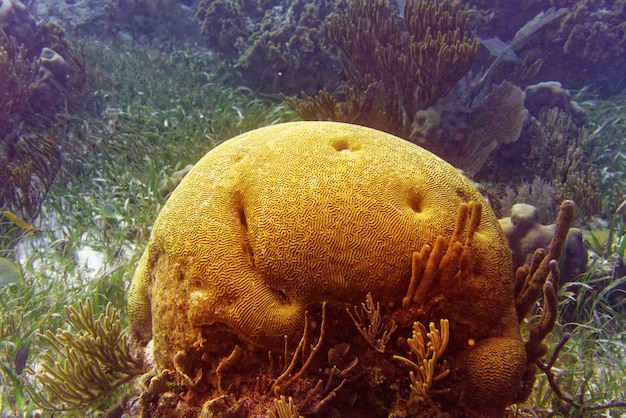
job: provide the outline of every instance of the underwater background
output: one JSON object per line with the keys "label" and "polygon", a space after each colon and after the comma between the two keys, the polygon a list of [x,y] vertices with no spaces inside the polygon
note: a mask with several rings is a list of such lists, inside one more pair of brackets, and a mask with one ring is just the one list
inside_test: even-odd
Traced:
{"label": "underwater background", "polygon": [[[60,416],[421,416],[438,413],[442,416],[626,417],[626,61],[626,1],[558,0],[513,1],[509,0],[290,0],[0,0],[0,365],[0,410],[3,417]],[[248,356],[249,367],[219,362],[212,372],[240,383],[251,372],[262,389],[223,388],[218,380],[188,375],[186,365],[177,362],[173,370],[154,369],[130,329],[126,297],[158,216],[174,189],[203,155],[230,138],[258,128],[301,120],[344,122],[381,130],[426,149],[451,164],[473,183],[498,220],[510,249],[513,268],[533,265],[534,250],[550,246],[562,201],[572,200],[574,221],[560,224],[570,235],[562,240],[553,305],[541,284],[519,320],[522,339],[539,351],[522,380],[529,385],[499,409],[491,410],[446,392],[446,365],[432,352],[444,322],[404,329],[385,303],[380,313],[369,293],[353,303],[347,317],[356,337],[380,333],[370,344],[324,347],[317,328],[304,344],[313,366],[289,352],[300,374],[288,367],[288,349],[275,365],[284,373],[258,371],[267,365]],[[429,349],[420,355],[413,349],[396,353],[379,372],[373,365],[385,348],[408,347],[420,338]],[[557,314],[534,345],[529,342],[552,307]],[[363,389],[366,384],[377,398],[365,409],[358,395]],[[429,359],[438,376],[418,379]],[[289,376],[290,391],[276,384]],[[326,307],[311,310],[321,317]]]}

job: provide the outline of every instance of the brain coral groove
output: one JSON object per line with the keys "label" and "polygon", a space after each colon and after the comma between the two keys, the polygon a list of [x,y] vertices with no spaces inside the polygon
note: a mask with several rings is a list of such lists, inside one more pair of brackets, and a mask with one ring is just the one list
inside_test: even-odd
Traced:
{"label": "brain coral groove", "polygon": [[[134,336],[144,341],[153,338],[155,357],[160,368],[171,368],[174,355],[195,343],[201,329],[217,325],[227,327],[245,341],[265,349],[282,350],[286,334],[295,346],[302,333],[305,311],[326,301],[349,305],[361,304],[369,291],[382,306],[399,306],[411,277],[411,255],[425,244],[433,244],[437,236],[449,237],[454,230],[458,207],[464,200],[485,201],[471,183],[449,164],[419,147],[388,134],[360,126],[330,122],[296,122],[271,126],[243,134],[216,147],[198,162],[173,193],[157,218],[149,244],[139,265],[129,293],[129,315]],[[486,203],[472,246],[472,265],[467,281],[446,290],[444,303],[432,311],[464,329],[457,334],[479,339],[495,337],[513,338],[507,343],[521,344],[512,302],[510,253],[496,219]],[[457,341],[456,351],[463,351],[465,342]]]}

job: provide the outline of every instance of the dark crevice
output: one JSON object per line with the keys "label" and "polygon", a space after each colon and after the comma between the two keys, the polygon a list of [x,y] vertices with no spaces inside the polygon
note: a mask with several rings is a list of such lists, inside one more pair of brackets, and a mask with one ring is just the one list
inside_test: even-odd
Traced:
{"label": "dark crevice", "polygon": [[408,194],[408,196],[407,203],[412,210],[417,213],[421,213],[423,210],[423,199],[421,195],[415,191],[414,190],[410,190]]}
{"label": "dark crevice", "polygon": [[287,305],[285,304],[289,304],[289,299],[287,295],[282,290],[276,289],[276,291],[278,295],[281,300],[282,304]]}
{"label": "dark crevice", "polygon": [[235,195],[235,205],[238,218],[240,222],[240,223],[247,232],[248,226],[247,218],[245,213],[244,206],[243,197],[240,192],[236,192]]}

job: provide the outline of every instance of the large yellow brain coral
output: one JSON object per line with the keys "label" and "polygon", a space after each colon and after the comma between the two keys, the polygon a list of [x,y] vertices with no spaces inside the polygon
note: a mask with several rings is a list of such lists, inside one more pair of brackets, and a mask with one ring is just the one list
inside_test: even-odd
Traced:
{"label": "large yellow brain coral", "polygon": [[[211,338],[211,329],[229,330],[250,346],[282,353],[286,336],[297,343],[302,333],[305,313],[325,301],[350,307],[364,301],[368,292],[386,309],[399,310],[411,276],[411,255],[425,244],[433,244],[438,236],[449,237],[454,229],[460,203],[484,200],[470,182],[449,164],[419,147],[388,134],[364,127],[330,122],[297,122],[272,126],[245,133],[218,146],[201,159],[172,194],[155,223],[150,242],[138,268],[129,293],[128,311],[134,336],[143,342],[153,337],[155,358],[159,367],[173,369],[174,356]],[[427,316],[430,311],[451,321],[451,353],[471,365],[467,370],[453,360],[451,364],[475,386],[485,381],[487,396],[477,386],[475,396],[470,393],[459,394],[460,402],[472,402],[476,396],[502,398],[501,390],[507,391],[504,403],[512,399],[520,381],[525,359],[512,299],[510,252],[495,217],[486,204],[472,246],[472,269],[466,281],[447,291],[439,289],[437,308],[413,310]],[[484,375],[479,368],[487,364],[490,375],[502,368],[504,378]],[[490,358],[484,364],[471,350],[487,353]]]}

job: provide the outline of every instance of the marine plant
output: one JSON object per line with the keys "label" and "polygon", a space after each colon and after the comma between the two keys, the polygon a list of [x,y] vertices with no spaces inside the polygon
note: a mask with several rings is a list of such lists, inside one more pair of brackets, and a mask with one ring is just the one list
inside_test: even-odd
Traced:
{"label": "marine plant", "polygon": [[[10,231],[1,237],[3,254],[19,263],[23,272],[23,282],[0,286],[0,317],[7,320],[12,313],[23,319],[16,331],[0,340],[0,411],[11,416],[59,416],[58,412],[38,408],[25,388],[25,379],[32,379],[31,371],[39,370],[41,356],[48,348],[46,341],[34,334],[68,328],[64,305],[77,306],[77,301],[90,298],[94,313],[105,312],[108,301],[117,309],[122,328],[128,326],[124,306],[131,267],[135,265],[150,232],[150,228],[164,200],[157,191],[159,181],[178,165],[193,162],[208,149],[227,138],[249,129],[296,118],[287,107],[251,97],[249,91],[224,87],[215,61],[207,54],[192,48],[178,48],[152,62],[141,47],[107,41],[89,41],[84,44],[88,75],[83,92],[92,99],[88,105],[62,119],[62,126],[50,128],[69,156],[52,183],[34,228],[19,237],[19,251],[10,243],[16,243],[12,235],[19,227],[4,215],[0,215],[0,224]],[[119,392],[115,392],[78,411],[70,411],[60,414],[69,417],[101,414],[118,401]],[[16,373],[15,362],[17,350],[29,349],[23,376]],[[107,205],[115,206],[116,212],[111,218],[106,216]],[[4,329],[9,330],[9,322],[4,322]]]}
{"label": "marine plant", "polygon": [[19,44],[17,40],[13,37],[8,37],[0,28],[0,78],[2,81],[2,88],[0,92],[0,143],[3,143],[10,134],[15,134],[18,130],[20,124],[29,113],[30,85],[34,78],[34,72],[25,47]]}
{"label": "marine plant", "polygon": [[50,331],[38,335],[47,342],[49,350],[42,355],[42,369],[34,375],[34,379],[44,388],[43,392],[35,389],[31,392],[34,401],[43,408],[59,411],[66,411],[86,407],[97,399],[109,393],[143,372],[142,364],[131,356],[129,342],[123,330],[117,311],[109,301],[105,312],[95,318],[91,302],[88,298],[84,303],[80,302],[77,309],[71,306],[64,307],[68,322],[72,326],[73,331],[58,329],[55,335]]}
{"label": "marine plant", "polygon": [[329,26],[331,40],[338,46],[340,64],[350,84],[343,84],[344,102],[323,91],[313,98],[305,94],[302,99],[285,98],[286,102],[305,120],[329,120],[355,123],[383,130],[404,138],[408,138],[416,112],[427,108],[446,96],[460,79],[468,73],[478,49],[478,42],[470,36],[467,11],[457,2],[446,0],[439,2],[416,0],[407,0],[401,18],[398,11],[392,11],[387,0],[359,0],[350,3],[347,11],[342,11],[331,18]]}

